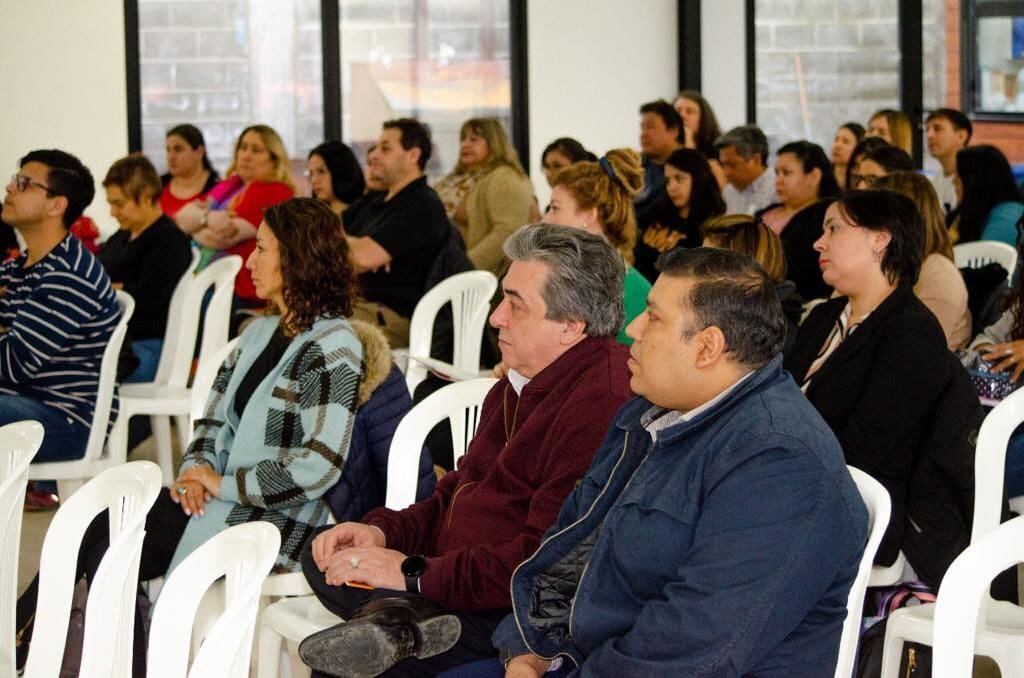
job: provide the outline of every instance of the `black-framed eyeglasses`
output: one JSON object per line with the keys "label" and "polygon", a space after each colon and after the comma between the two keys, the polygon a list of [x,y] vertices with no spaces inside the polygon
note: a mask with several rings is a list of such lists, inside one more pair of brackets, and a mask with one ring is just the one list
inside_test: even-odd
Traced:
{"label": "black-framed eyeglasses", "polygon": [[864,175],[852,173],[850,179],[853,188],[858,187],[862,182],[866,184],[868,188],[874,188],[882,177],[871,175]]}
{"label": "black-framed eyeglasses", "polygon": [[11,178],[11,183],[14,184],[17,191],[22,192],[26,191],[31,185],[42,189],[50,196],[53,192],[49,186],[35,180],[28,176],[16,172]]}

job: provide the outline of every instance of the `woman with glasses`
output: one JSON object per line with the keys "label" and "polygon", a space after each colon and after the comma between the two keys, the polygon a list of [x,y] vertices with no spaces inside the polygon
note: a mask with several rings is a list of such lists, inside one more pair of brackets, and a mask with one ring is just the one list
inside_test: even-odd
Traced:
{"label": "woman with glasses", "polygon": [[914,165],[910,156],[902,149],[889,145],[883,145],[866,151],[859,157],[853,172],[850,176],[852,183],[849,188],[865,190],[875,187],[881,178],[891,173],[901,171],[914,171]]}
{"label": "woman with glasses", "polygon": [[313,197],[326,203],[340,218],[345,209],[363,195],[366,189],[363,172],[352,150],[345,144],[339,141],[327,141],[314,148],[309,154],[305,174],[309,182]]}
{"label": "woman with glasses", "polygon": [[825,211],[840,191],[828,158],[821,147],[808,141],[797,141],[782,146],[776,155],[775,184],[779,202],[764,208],[755,215],[755,219],[762,221],[781,238],[786,256],[789,279],[795,284],[801,297],[808,300],[829,296],[830,289],[820,275],[814,244],[821,234]]}
{"label": "woman with glasses", "polygon": [[[256,231],[265,209],[291,198],[296,191],[284,145],[276,131],[265,125],[253,125],[243,130],[236,143],[233,160],[227,171],[227,178],[212,189],[205,201],[189,203],[179,211],[176,221],[204,250],[204,262],[222,255],[236,254],[246,260],[256,247]],[[250,272],[244,266],[236,278],[234,308],[251,308],[263,305],[256,292]]]}

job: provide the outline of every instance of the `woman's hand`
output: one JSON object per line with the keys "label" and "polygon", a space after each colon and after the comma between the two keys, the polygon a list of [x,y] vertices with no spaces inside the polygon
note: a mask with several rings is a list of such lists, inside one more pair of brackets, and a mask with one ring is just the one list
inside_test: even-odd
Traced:
{"label": "woman's hand", "polygon": [[175,215],[174,220],[180,229],[187,234],[193,234],[203,228],[203,224],[208,210],[208,202],[193,201],[183,206]]}
{"label": "woman's hand", "polygon": [[220,498],[221,481],[222,477],[208,465],[203,464],[198,466],[191,467],[179,475],[178,482],[187,481],[192,481],[200,484],[210,496]]}
{"label": "woman's hand", "polygon": [[983,345],[976,348],[984,359],[993,365],[989,372],[1000,373],[1012,370],[1011,382],[1017,383],[1024,370],[1024,340],[1019,340],[991,345]]}
{"label": "woman's hand", "polygon": [[540,678],[547,670],[550,666],[551,662],[532,654],[523,654],[512,658],[507,665],[505,676],[507,678]]}
{"label": "woman's hand", "polygon": [[203,228],[193,233],[193,239],[200,245],[207,248],[215,250],[223,250],[231,246],[228,241],[218,235],[209,228]]}
{"label": "woman's hand", "polygon": [[183,511],[187,516],[198,515],[203,516],[206,501],[210,498],[202,484],[196,481],[179,479],[169,488],[171,500],[181,505]]}

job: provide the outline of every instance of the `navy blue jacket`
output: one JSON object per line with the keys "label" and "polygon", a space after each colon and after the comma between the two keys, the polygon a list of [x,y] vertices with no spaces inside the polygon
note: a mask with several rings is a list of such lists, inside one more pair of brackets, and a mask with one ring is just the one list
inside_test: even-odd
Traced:
{"label": "navy blue jacket", "polygon": [[[411,399],[403,374],[393,364],[386,379],[374,389],[369,399],[357,411],[353,428],[348,456],[340,479],[327,494],[327,501],[337,522],[357,521],[371,510],[383,506],[386,498],[387,467],[391,442],[398,423],[411,407]],[[429,453],[424,447],[420,459],[416,502],[432,495],[436,479]]]}
{"label": "navy blue jacket", "polygon": [[831,676],[834,670],[847,598],[867,537],[867,512],[845,465],[837,439],[775,358],[707,411],[660,431],[656,444],[642,424],[660,411],[645,399],[635,398],[622,407],[587,475],[563,505],[558,519],[535,554],[516,569],[511,584],[513,611],[494,632],[493,641],[505,657],[530,652],[546,658],[567,657],[579,667],[574,674],[589,676]]}

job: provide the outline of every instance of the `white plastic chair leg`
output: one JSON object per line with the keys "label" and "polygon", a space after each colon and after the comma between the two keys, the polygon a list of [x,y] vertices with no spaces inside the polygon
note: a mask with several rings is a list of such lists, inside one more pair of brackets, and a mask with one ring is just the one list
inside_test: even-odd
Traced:
{"label": "white plastic chair leg", "polygon": [[284,642],[282,637],[272,629],[260,622],[259,626],[260,630],[258,641],[257,678],[280,678],[280,666],[282,659],[281,655]]}
{"label": "white plastic chair leg", "polygon": [[172,442],[171,437],[170,418],[165,415],[151,415],[150,420],[156,447],[156,458],[162,472],[164,484],[168,485],[174,480]]}
{"label": "white plastic chair leg", "polygon": [[66,501],[70,497],[86,483],[80,479],[71,479],[67,480],[57,480],[58,495],[62,501]]}
{"label": "white plastic chair leg", "polygon": [[185,415],[174,416],[174,422],[178,439],[178,447],[183,457],[191,439],[191,434],[189,416]]}

